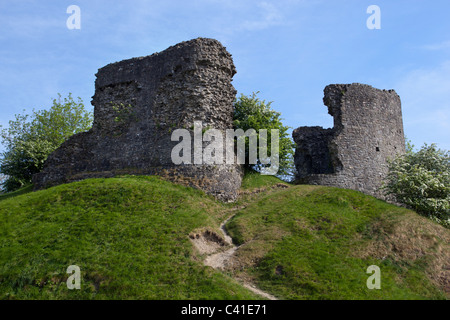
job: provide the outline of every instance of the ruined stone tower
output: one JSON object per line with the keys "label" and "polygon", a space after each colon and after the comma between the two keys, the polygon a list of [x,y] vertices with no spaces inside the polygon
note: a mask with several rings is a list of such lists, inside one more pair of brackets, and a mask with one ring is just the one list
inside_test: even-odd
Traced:
{"label": "ruined stone tower", "polygon": [[92,102],[94,106],[94,123],[91,130],[71,137],[49,156],[41,173],[34,176],[33,181],[36,189],[92,177],[109,177],[121,174],[160,175],[175,181],[202,189],[222,200],[234,200],[241,183],[242,173],[240,165],[174,165],[171,159],[171,150],[179,141],[171,141],[171,131],[181,128],[190,129],[196,119],[202,122],[203,126],[222,130],[232,128],[233,107],[236,91],[231,83],[233,76],[236,72],[231,56],[217,40],[211,39],[199,38],[189,41],[180,43],[161,52],[148,56],[126,60],[110,64],[100,69],[96,75],[95,92]]}
{"label": "ruined stone tower", "polygon": [[298,183],[325,185],[353,189],[384,199],[384,195],[379,189],[387,172],[387,159],[394,157],[397,153],[405,153],[405,146],[400,97],[392,90],[379,90],[367,85],[355,84],[337,84],[327,86],[324,91],[324,103],[328,108],[328,113],[334,117],[334,127],[330,129],[324,129],[320,127],[300,127],[294,130],[293,137],[296,144],[295,163],[297,171],[297,179]]}

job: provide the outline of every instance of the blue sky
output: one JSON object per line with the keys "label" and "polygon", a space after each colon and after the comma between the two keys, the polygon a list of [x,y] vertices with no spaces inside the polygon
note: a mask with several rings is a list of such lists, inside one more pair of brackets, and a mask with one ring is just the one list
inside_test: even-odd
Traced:
{"label": "blue sky", "polygon": [[[440,148],[449,149],[450,107],[450,0],[423,0],[286,0],[270,1],[236,0],[152,1],[134,0],[128,1],[108,0],[34,1],[28,0],[0,1],[0,125],[6,126],[16,113],[51,107],[52,98],[69,93],[81,97],[90,110],[96,71],[108,63],[161,51],[179,42],[199,37],[217,38],[233,56],[237,71],[233,83],[239,94],[260,91],[259,97],[273,102],[272,107],[283,114],[285,124],[294,128],[306,125],[332,127],[332,119],[322,102],[324,86],[334,83],[365,83],[381,89],[395,89],[402,101],[404,126],[407,137],[418,147],[425,143],[437,143]],[[368,30],[366,22],[370,15],[366,11],[369,5],[378,5],[381,10],[381,30]],[[81,8],[81,30],[68,30],[66,22],[70,15],[65,12],[71,4]]]}

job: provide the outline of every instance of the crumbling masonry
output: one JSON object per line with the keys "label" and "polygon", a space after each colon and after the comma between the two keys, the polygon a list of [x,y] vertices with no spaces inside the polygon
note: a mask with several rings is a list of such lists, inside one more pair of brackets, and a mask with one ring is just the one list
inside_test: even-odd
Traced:
{"label": "crumbling masonry", "polygon": [[[36,189],[93,177],[111,177],[123,174],[160,175],[172,181],[199,188],[221,200],[231,201],[237,198],[242,179],[242,166],[235,164],[188,164],[174,165],[170,154],[179,141],[171,141],[172,130],[184,128],[192,131],[195,120],[202,121],[203,129],[212,128],[222,130],[233,128],[233,102],[237,93],[230,81],[236,72],[231,56],[217,40],[199,38],[178,44],[153,55],[112,63],[98,70],[95,86],[95,94],[92,101],[94,107],[94,122],[91,130],[72,136],[49,156],[42,171],[32,178]],[[295,160],[298,181],[302,183],[327,185],[358,190],[382,198],[379,188],[387,171],[386,159],[403,152],[405,148],[400,99],[394,91],[379,90],[367,85],[329,85],[325,89],[324,102],[334,119],[334,126],[331,130],[318,127],[301,127],[293,131],[293,138],[297,145]]]}
{"label": "crumbling masonry", "polygon": [[324,129],[320,127],[300,127],[293,131],[293,137],[296,144],[295,163],[297,171],[297,181],[301,183],[333,186],[357,190],[383,199],[385,198],[380,188],[387,173],[387,160],[397,154],[405,152],[405,146],[400,97],[392,90],[379,90],[367,85],[354,83],[330,85],[324,89],[324,103],[328,108],[328,113],[334,117],[334,127],[330,129]]}
{"label": "crumbling masonry", "polygon": [[242,170],[240,165],[173,165],[171,158],[171,150],[179,141],[171,141],[171,131],[181,128],[191,129],[195,120],[202,121],[203,126],[222,130],[232,128],[233,114],[233,104],[236,92],[231,83],[233,76],[236,72],[231,56],[217,40],[211,39],[200,38],[180,43],[161,52],[148,56],[126,60],[110,64],[100,69],[96,75],[95,92],[92,102],[94,106],[94,123],[92,129],[87,132],[78,134],[69,139],[57,150],[50,155],[41,172],[32,178],[36,189],[93,177],[110,177],[123,174],[160,175],[170,180],[202,189],[220,199],[227,201],[236,199],[242,178]]}

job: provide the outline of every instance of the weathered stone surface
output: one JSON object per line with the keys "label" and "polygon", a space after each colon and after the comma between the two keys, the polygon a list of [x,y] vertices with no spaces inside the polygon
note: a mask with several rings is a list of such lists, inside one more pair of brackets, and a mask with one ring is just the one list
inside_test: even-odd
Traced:
{"label": "weathered stone surface", "polygon": [[380,188],[387,173],[387,159],[394,157],[397,153],[405,153],[405,145],[400,98],[393,90],[379,90],[367,85],[355,84],[337,84],[327,86],[324,91],[324,103],[328,108],[328,113],[334,117],[334,127],[330,129],[324,129],[320,127],[300,127],[293,131],[293,137],[296,144],[295,163],[297,170],[297,179],[298,183],[325,185],[353,189],[384,199],[385,198]]}
{"label": "weathered stone surface", "polygon": [[234,200],[241,183],[242,170],[240,165],[173,165],[171,158],[172,148],[180,142],[171,142],[171,132],[179,128],[192,129],[195,120],[202,121],[203,126],[222,130],[232,128],[233,107],[236,91],[231,83],[233,76],[236,72],[231,56],[217,40],[211,39],[200,38],[183,42],[150,56],[130,59],[110,64],[100,69],[96,75],[95,92],[92,102],[94,106],[94,124],[90,131],[76,135],[67,140],[61,147],[50,155],[41,172],[32,178],[36,189],[93,177],[109,177],[121,174],[161,175],[173,181],[200,188],[222,200]]}

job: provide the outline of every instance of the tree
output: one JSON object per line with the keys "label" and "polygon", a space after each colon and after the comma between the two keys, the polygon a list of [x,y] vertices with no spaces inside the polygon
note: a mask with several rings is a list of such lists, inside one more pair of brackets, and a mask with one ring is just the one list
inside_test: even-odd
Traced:
{"label": "tree", "polygon": [[[295,173],[293,158],[294,143],[291,139],[288,133],[289,127],[282,124],[281,113],[274,111],[271,107],[272,102],[266,102],[257,98],[258,91],[250,96],[241,95],[235,102],[234,107],[234,129],[241,129],[245,132],[249,129],[254,129],[257,133],[262,129],[267,129],[267,153],[270,157],[271,145],[271,129],[279,129],[279,168],[278,175],[283,176],[291,176]],[[257,165],[250,165],[246,160],[245,168],[259,171],[265,166],[259,159]],[[246,143],[246,159],[248,159],[248,140]],[[261,151],[258,146],[258,159]]]}
{"label": "tree", "polygon": [[398,202],[403,204],[419,213],[427,216],[445,226],[450,227],[450,156],[449,151],[439,150],[434,143],[429,146],[426,144],[417,152],[413,152],[413,146],[408,141],[406,153],[389,162],[389,170],[386,181],[385,190],[388,195],[393,195]]}
{"label": "tree", "polygon": [[23,115],[19,114],[15,115],[15,120],[9,121],[9,128],[1,128],[0,135],[1,139],[6,151],[1,154],[0,161],[0,172],[8,177],[2,182],[2,189],[7,192],[13,191],[31,182],[32,175],[40,171],[49,154],[55,150],[66,140],[71,136],[77,133],[89,130],[92,125],[93,117],[92,112],[87,112],[81,99],[74,101],[70,93],[63,101],[58,93],[58,99],[53,99],[53,106],[48,110],[41,110],[37,111],[33,110],[31,115]]}

